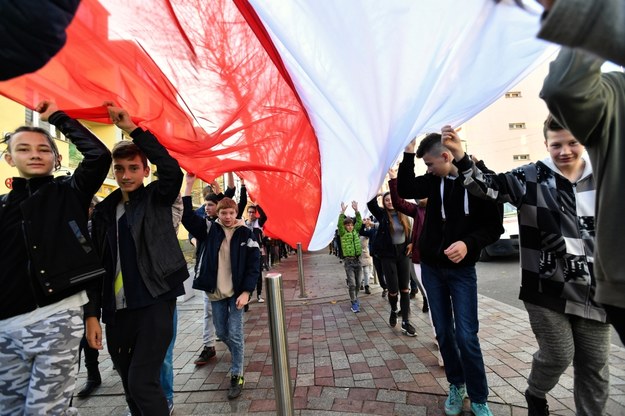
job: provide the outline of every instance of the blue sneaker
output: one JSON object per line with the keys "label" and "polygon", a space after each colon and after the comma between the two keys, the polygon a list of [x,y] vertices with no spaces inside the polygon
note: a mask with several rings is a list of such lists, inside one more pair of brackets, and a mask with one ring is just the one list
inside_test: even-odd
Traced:
{"label": "blue sneaker", "polygon": [[352,301],[351,307],[351,311],[355,313],[359,313],[360,312],[359,303],[357,299],[356,301]]}
{"label": "blue sneaker", "polygon": [[475,416],[494,416],[489,408],[487,403],[471,403],[471,410]]}
{"label": "blue sneaker", "polygon": [[174,412],[174,404],[173,399],[167,399],[168,408],[169,414],[169,416],[172,416]]}
{"label": "blue sneaker", "polygon": [[450,389],[448,397],[445,402],[445,414],[448,416],[455,416],[459,415],[462,411],[464,398],[466,397],[466,389],[464,385],[458,386],[460,387],[450,384]]}

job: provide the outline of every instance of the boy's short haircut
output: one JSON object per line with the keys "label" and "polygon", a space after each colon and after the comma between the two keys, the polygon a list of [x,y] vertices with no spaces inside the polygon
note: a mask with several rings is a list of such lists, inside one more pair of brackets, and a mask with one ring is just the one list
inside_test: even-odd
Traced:
{"label": "boy's short haircut", "polygon": [[253,210],[255,212],[257,211],[256,206],[252,205],[248,206],[247,210]]}
{"label": "boy's short haircut", "polygon": [[564,130],[564,127],[550,114],[549,114],[546,119],[544,123],[543,130],[543,132],[545,140],[547,139],[547,133],[548,131],[552,131],[556,132],[559,131]]}
{"label": "boy's short haircut", "polygon": [[226,197],[225,197],[219,201],[217,205],[216,211],[219,213],[220,210],[224,209],[233,208],[238,215],[238,206],[236,202],[230,198]]}
{"label": "boy's short haircut", "polygon": [[208,202],[209,201],[215,203],[213,204],[218,204],[219,202],[219,198],[216,194],[212,193],[206,195],[205,196],[204,200]]}
{"label": "boy's short haircut", "polygon": [[354,220],[350,217],[345,217],[344,221],[343,219],[343,224],[345,225],[349,224],[353,225],[354,224]]}
{"label": "boy's short haircut", "polygon": [[112,158],[125,160],[133,159],[137,156],[139,156],[143,164],[144,169],[148,167],[147,158],[144,152],[134,143],[130,141],[126,140],[122,140],[115,144],[112,150]]}
{"label": "boy's short haircut", "polygon": [[55,158],[55,162],[54,169],[56,170],[60,169],[61,165],[59,161],[60,154],[58,148],[54,139],[47,130],[39,127],[27,126],[19,126],[14,132],[6,133],[2,140],[7,146],[7,151],[10,155],[11,151],[10,147],[11,141],[15,134],[23,132],[30,132],[42,134],[47,140],[51,148]]}
{"label": "boy's short haircut", "polygon": [[437,156],[441,154],[448,149],[442,145],[441,140],[441,134],[437,133],[430,133],[421,141],[416,152],[416,156],[419,158],[424,158],[422,157],[429,153]]}

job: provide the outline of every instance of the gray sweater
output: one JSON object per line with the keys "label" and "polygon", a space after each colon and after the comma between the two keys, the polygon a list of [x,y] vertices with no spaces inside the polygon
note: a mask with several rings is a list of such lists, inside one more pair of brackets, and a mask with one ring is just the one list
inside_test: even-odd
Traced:
{"label": "gray sweater", "polygon": [[601,73],[600,68],[604,61],[582,51],[564,47],[551,65],[541,93],[551,113],[581,142],[586,146],[592,163],[596,185],[596,234],[594,263],[597,286],[595,301],[625,309],[625,271],[622,264],[623,243],[625,236],[625,198],[622,184],[625,178],[625,74],[619,72]]}

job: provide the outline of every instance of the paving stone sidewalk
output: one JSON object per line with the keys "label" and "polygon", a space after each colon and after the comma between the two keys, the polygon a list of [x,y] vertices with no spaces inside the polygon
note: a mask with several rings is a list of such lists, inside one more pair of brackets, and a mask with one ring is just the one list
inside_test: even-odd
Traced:
{"label": "paving stone sidewalk", "polygon": [[[360,294],[361,313],[351,313],[343,266],[336,257],[323,252],[304,253],[305,298],[300,297],[297,255],[290,255],[269,272],[282,274],[291,380],[293,387],[294,415],[306,416],[361,415],[444,415],[443,406],[448,386],[443,368],[439,367],[428,315],[421,312],[422,303],[420,295],[412,302],[411,322],[417,329],[417,337],[404,337],[398,327],[390,328],[387,322],[389,307],[378,286],[372,286],[372,295]],[[267,304],[253,302],[245,316],[245,386],[243,395],[234,401],[227,401],[230,355],[223,343],[217,342],[217,357],[206,366],[196,367],[193,362],[202,348],[203,304],[201,293],[197,292],[194,297],[178,305],[178,332],[174,353],[175,383],[175,416],[232,414],[277,415],[276,409]],[[523,393],[536,345],[528,321],[526,312],[486,297],[479,296],[480,337],[490,390],[489,405],[495,416],[518,416],[527,414]],[[100,358],[103,383],[90,398],[73,400],[81,415],[126,415],[122,385],[106,352]],[[611,388],[607,416],[625,416],[625,349],[613,346],[610,359]],[[548,398],[551,415],[574,416],[572,367],[568,369]],[[77,390],[84,384],[86,374],[83,368],[79,375]],[[463,415],[471,415],[467,399]]]}

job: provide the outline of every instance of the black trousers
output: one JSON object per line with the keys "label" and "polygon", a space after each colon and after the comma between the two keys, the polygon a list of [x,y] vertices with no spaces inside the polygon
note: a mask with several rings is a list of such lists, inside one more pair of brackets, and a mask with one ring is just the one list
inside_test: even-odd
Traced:
{"label": "black trousers", "polygon": [[98,361],[99,355],[99,351],[96,349],[94,349],[89,346],[85,335],[83,333],[83,338],[81,339],[80,348],[82,349],[84,356],[84,363],[87,370],[91,369],[92,370],[98,370],[99,363]]}
{"label": "black trousers", "polygon": [[167,401],[160,383],[160,370],[173,335],[173,316],[176,300],[172,299],[154,304],[140,309],[130,310],[120,310],[115,313],[114,322],[106,325],[106,333],[108,349],[114,364],[121,378],[129,408],[133,416],[169,416]]}

